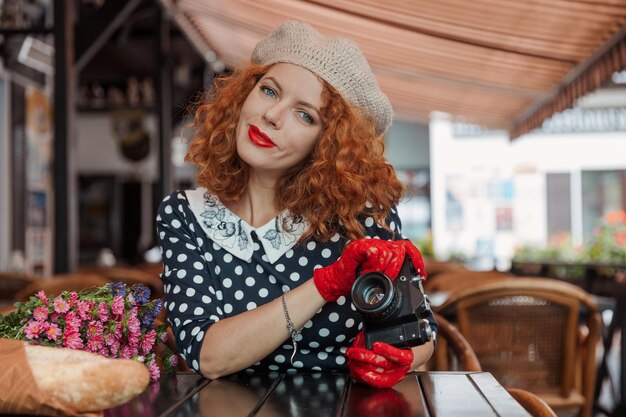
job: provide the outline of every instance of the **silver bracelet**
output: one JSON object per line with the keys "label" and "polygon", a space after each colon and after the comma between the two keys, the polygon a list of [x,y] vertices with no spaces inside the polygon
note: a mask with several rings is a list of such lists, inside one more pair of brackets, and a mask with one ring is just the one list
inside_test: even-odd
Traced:
{"label": "silver bracelet", "polygon": [[285,294],[283,294],[281,298],[284,313],[287,324],[286,325],[291,337],[293,346],[293,352],[291,356],[290,361],[293,367],[293,360],[295,355],[297,351],[297,343],[296,338],[300,335],[300,331],[296,329],[290,317],[287,307],[286,303]]}

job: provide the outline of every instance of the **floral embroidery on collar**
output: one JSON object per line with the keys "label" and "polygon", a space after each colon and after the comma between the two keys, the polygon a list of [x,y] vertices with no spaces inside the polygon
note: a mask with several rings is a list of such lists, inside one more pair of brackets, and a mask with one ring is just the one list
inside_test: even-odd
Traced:
{"label": "floral embroidery on collar", "polygon": [[223,205],[216,196],[210,193],[204,187],[186,192],[191,209],[206,235],[216,244],[235,256],[246,261],[250,261],[254,250],[254,245],[252,239],[252,232],[256,233],[270,263],[274,263],[284,254],[293,247],[308,227],[307,222],[300,216],[293,216],[286,210],[278,214],[273,220],[262,226],[255,228],[249,225]]}

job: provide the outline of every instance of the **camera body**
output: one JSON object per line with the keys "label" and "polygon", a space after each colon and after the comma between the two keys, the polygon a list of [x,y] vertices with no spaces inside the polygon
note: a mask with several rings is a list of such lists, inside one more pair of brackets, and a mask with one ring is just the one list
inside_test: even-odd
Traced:
{"label": "camera body", "polygon": [[374,342],[379,341],[398,347],[407,348],[424,344],[432,339],[432,332],[428,319],[432,312],[428,298],[424,292],[422,284],[424,278],[414,272],[410,258],[406,257],[401,269],[395,280],[380,272],[370,272],[360,275],[355,281],[351,291],[352,301],[358,312],[362,313],[364,324],[365,345],[370,350]]}

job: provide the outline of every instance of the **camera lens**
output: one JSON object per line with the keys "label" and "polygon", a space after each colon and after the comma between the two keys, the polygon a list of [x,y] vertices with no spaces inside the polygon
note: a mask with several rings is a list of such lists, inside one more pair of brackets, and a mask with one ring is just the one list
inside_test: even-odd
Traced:
{"label": "camera lens", "polygon": [[375,286],[366,290],[364,297],[366,303],[373,306],[379,303],[383,299],[385,294],[384,289],[380,286]]}
{"label": "camera lens", "polygon": [[358,311],[363,315],[366,320],[379,319],[383,319],[392,315],[399,303],[399,295],[390,278],[383,273],[375,272],[369,272],[358,277],[353,285],[351,293],[353,303]]}

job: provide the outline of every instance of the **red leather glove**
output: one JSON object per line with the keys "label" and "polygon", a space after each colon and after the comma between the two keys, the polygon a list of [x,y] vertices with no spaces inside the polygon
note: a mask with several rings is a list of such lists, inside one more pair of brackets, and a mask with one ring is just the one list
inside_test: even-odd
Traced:
{"label": "red leather glove", "polygon": [[359,332],[356,337],[351,347],[347,349],[346,354],[348,358],[348,366],[351,377],[357,381],[376,388],[389,388],[402,380],[410,369],[414,356],[411,349],[400,349],[382,342],[375,342],[371,351],[365,348],[363,332]]}
{"label": "red leather glove", "polygon": [[405,240],[395,241],[388,241],[377,239],[362,238],[348,244],[340,258],[334,263],[324,268],[314,270],[314,282],[319,292],[326,301],[333,302],[343,295],[348,295],[357,276],[357,270],[361,266],[361,274],[374,271],[384,273],[393,279],[398,275],[407,253],[410,257],[417,272],[425,276],[423,260],[419,250],[410,242]]}

